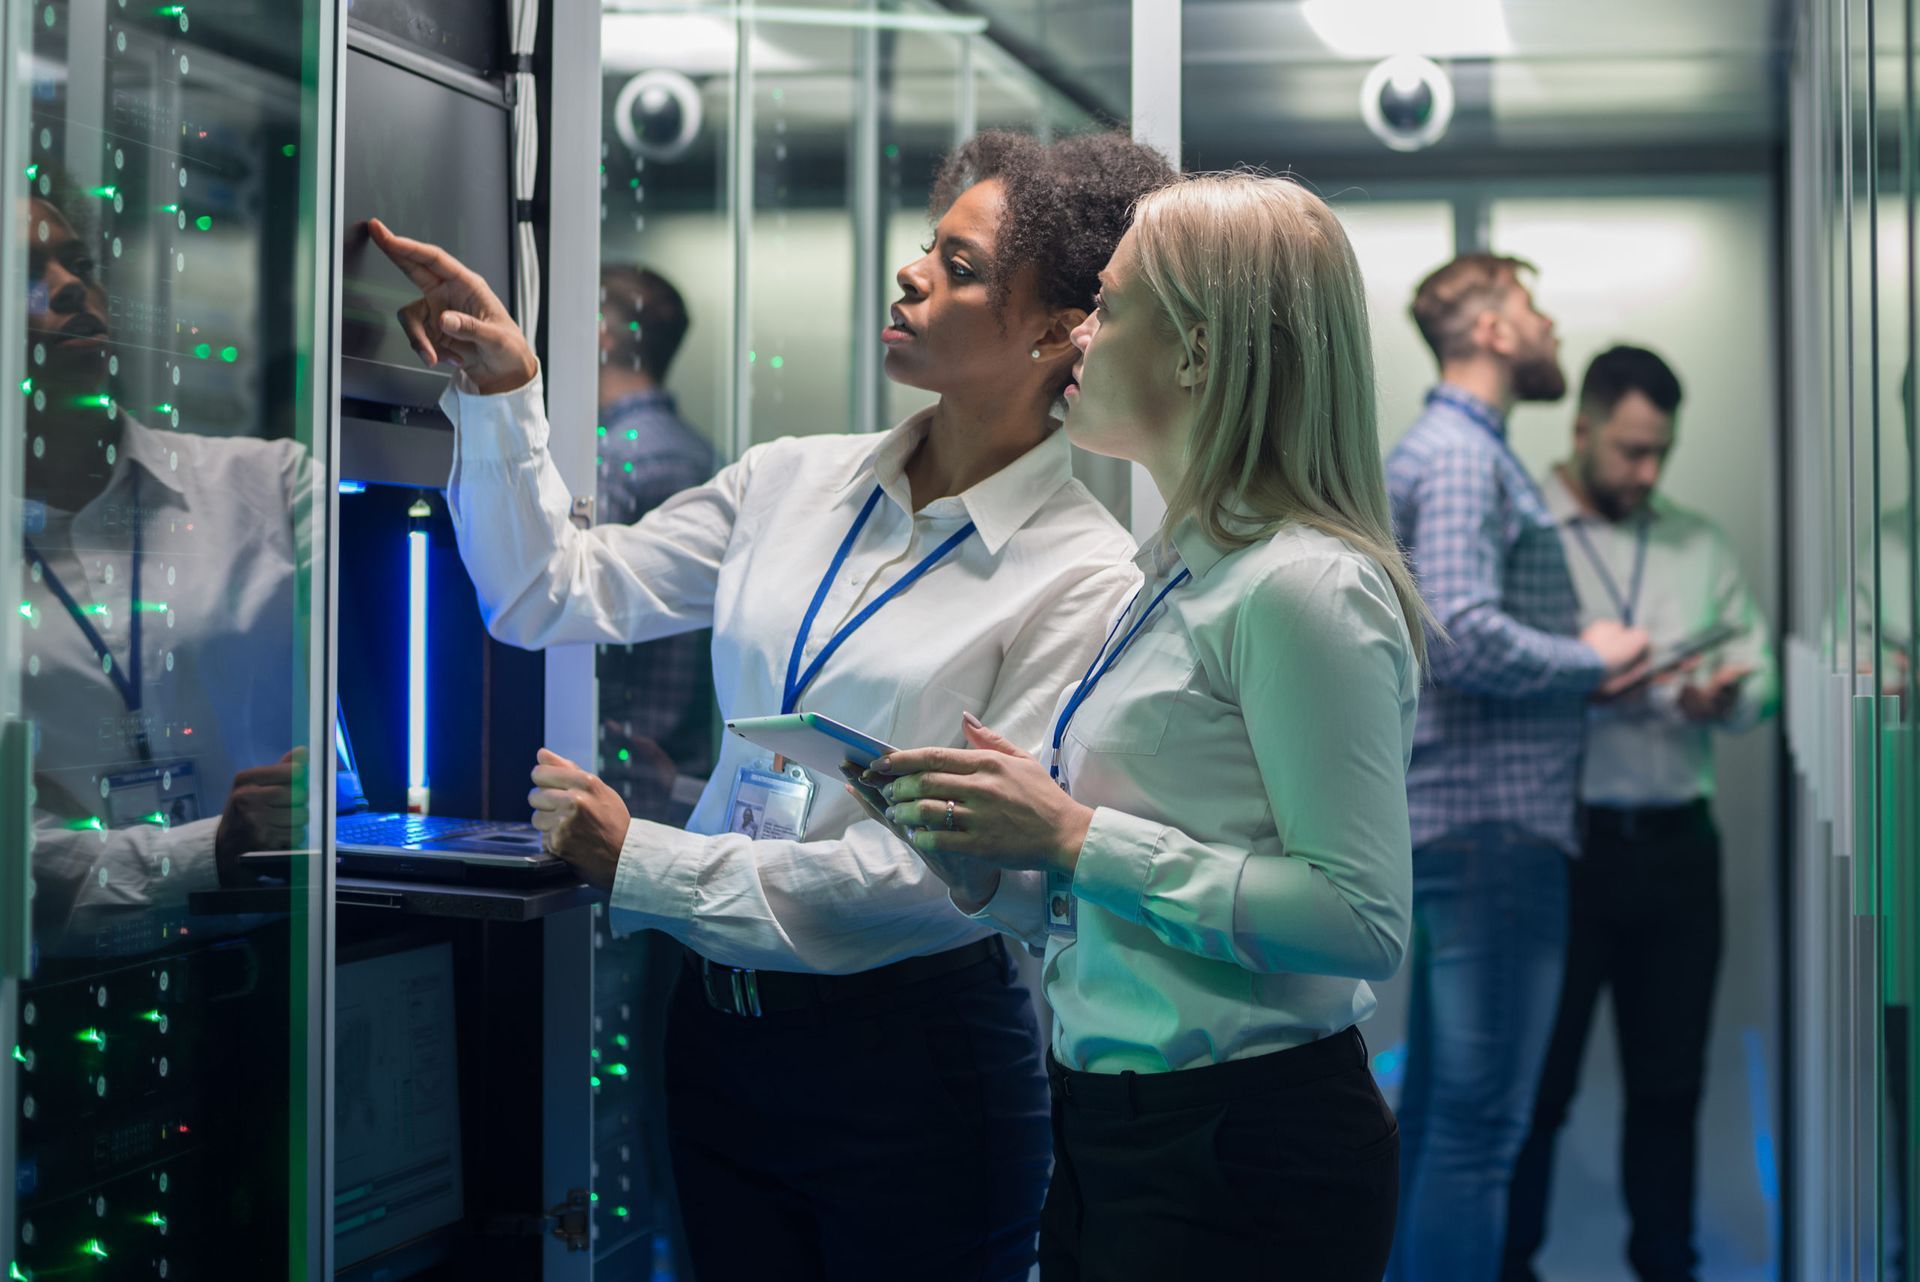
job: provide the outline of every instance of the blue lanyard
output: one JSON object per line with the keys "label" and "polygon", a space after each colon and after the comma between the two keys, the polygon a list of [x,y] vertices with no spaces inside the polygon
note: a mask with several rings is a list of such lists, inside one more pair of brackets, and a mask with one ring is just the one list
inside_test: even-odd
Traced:
{"label": "blue lanyard", "polygon": [[1427,407],[1439,403],[1461,415],[1493,437],[1503,454],[1524,473],[1525,469],[1513,452],[1505,434],[1504,421],[1497,416],[1493,408],[1472,394],[1442,384],[1430,390],[1424,400]]}
{"label": "blue lanyard", "polygon": [[879,610],[904,591],[975,532],[976,524],[971,520],[933,550],[901,578],[834,633],[803,673],[800,669],[801,657],[819,610],[865,525],[884,494],[877,485],[842,541],[814,595],[792,647],[783,692],[782,715],[794,713],[801,693],[809,686],[829,657]]}
{"label": "blue lanyard", "polygon": [[1167,595],[1190,577],[1190,572],[1184,568],[1163,587],[1109,656],[1106,650],[1145,588],[1137,591],[1111,629],[1105,641],[1058,717],[1052,738],[1052,757],[1049,768],[1051,778],[1060,782],[1060,749],[1072,718],[1104,677],[1126,650]]}
{"label": "blue lanyard", "polygon": [[1634,616],[1643,581],[1649,539],[1650,519],[1643,517],[1638,524],[1635,561],[1629,594],[1623,597],[1609,569],[1591,542],[1579,517],[1570,522],[1569,527],[1601,579],[1603,586],[1613,601],[1621,617],[1621,622],[1630,627],[1634,625]]}
{"label": "blue lanyard", "polygon": [[[24,550],[41,571],[42,579],[63,604],[75,624],[92,646],[129,712],[138,713],[142,705],[140,596],[141,552],[141,518],[138,508],[138,483],[136,477],[129,601],[129,654],[125,669],[115,663],[109,645],[87,618],[83,609],[30,538],[23,539]],[[146,737],[143,729],[137,732],[144,758],[146,754]]]}

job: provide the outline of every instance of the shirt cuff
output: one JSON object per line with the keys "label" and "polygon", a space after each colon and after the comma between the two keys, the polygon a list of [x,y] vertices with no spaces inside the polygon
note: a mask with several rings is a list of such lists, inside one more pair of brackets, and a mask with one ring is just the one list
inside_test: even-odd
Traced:
{"label": "shirt cuff", "polygon": [[1145,921],[1145,904],[1154,858],[1166,829],[1163,825],[1099,806],[1095,811],[1075,869],[1072,888],[1077,899],[1100,907],[1136,924]]}
{"label": "shirt cuff", "polygon": [[609,920],[614,934],[623,936],[646,929],[667,929],[679,936],[693,917],[701,863],[694,848],[704,839],[675,828],[645,820],[631,820],[618,859],[611,894]]}
{"label": "shirt cuff", "polygon": [[537,372],[527,384],[507,392],[491,395],[479,393],[463,370],[454,374],[438,405],[456,428],[456,447],[461,458],[471,462],[517,461],[546,446],[548,429],[544,413],[543,376]]}
{"label": "shirt cuff", "polygon": [[974,913],[955,908],[969,918],[990,926],[1025,943],[1030,950],[1044,951],[1047,935],[1044,907],[1044,874],[1036,871],[1005,871],[993,896]]}

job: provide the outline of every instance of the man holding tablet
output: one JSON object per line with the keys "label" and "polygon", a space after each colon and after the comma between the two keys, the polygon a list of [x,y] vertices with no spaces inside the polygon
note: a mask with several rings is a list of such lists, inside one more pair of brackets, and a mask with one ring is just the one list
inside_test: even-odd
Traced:
{"label": "man holding tablet", "polygon": [[1616,1010],[1625,1093],[1622,1181],[1632,1226],[1628,1255],[1638,1276],[1647,1281],[1696,1277],[1692,1240],[1697,1113],[1721,934],[1719,840],[1712,814],[1711,730],[1749,730],[1776,707],[1777,683],[1768,630],[1725,536],[1712,523],[1653,494],[1672,447],[1681,385],[1663,360],[1648,350],[1620,345],[1595,357],[1582,382],[1571,460],[1557,467],[1543,488],[1576,586],[1582,626],[1603,618],[1646,629],[1655,645],[1655,662],[1721,636],[1688,665],[1592,709],[1581,780],[1583,857],[1571,865],[1569,945],[1560,1008],[1536,1100],[1533,1127],[1513,1175],[1503,1278],[1508,1282],[1534,1278],[1530,1260],[1543,1241],[1555,1134],[1567,1116],[1599,994],[1610,985]]}

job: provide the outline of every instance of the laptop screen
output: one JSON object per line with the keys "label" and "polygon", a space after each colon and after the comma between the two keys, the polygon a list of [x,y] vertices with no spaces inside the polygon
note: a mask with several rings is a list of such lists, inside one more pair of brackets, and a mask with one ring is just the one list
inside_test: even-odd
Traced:
{"label": "laptop screen", "polygon": [[336,815],[358,814],[370,807],[363,787],[353,753],[345,719],[338,700],[336,700],[335,734],[336,744],[336,772],[335,777]]}

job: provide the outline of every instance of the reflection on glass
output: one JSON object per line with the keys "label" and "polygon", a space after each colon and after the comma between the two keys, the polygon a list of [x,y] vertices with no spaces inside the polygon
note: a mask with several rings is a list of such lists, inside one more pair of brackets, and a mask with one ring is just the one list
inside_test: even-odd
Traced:
{"label": "reflection on glass", "polygon": [[19,1170],[12,1276],[56,1277],[134,1255],[164,1277],[283,1273],[288,1251],[289,1030],[305,1027],[304,998],[289,998],[289,958],[305,949],[285,915],[239,917],[196,895],[242,876],[241,855],[305,846],[311,453],[296,435],[297,301],[311,290],[311,262],[301,262],[303,39],[309,5],[261,4],[205,13],[176,5],[35,4],[28,165],[2,218],[26,247],[24,424],[23,519],[19,655],[23,710],[33,729],[35,977],[22,986],[16,1042]]}

